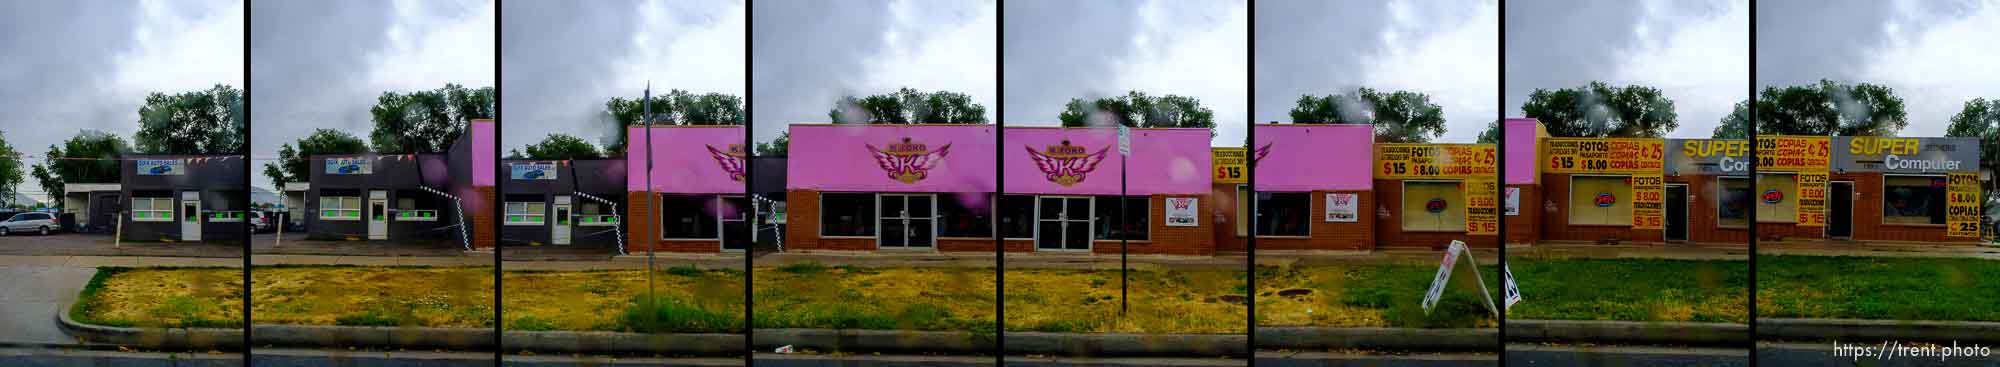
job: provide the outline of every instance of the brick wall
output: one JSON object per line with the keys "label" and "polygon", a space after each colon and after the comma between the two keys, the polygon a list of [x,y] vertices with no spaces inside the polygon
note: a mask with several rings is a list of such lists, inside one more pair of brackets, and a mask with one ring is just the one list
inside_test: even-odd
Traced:
{"label": "brick wall", "polygon": [[1535,244],[1541,239],[1541,224],[1543,195],[1541,185],[1528,184],[1530,185],[1508,185],[1508,187],[1518,188],[1520,192],[1518,215],[1509,216],[1505,215],[1504,201],[1505,197],[1501,195],[1503,220],[1506,228],[1507,240],[1508,244]]}
{"label": "brick wall", "polygon": [[[1204,195],[1152,195],[1149,199],[1149,241],[1128,241],[1128,252],[1134,254],[1160,254],[1209,256],[1215,254],[1216,248],[1212,241],[1212,229],[1217,226],[1212,221],[1205,221],[1194,227],[1169,227],[1165,225],[1165,199],[1171,197],[1185,197],[1202,198],[1196,205],[1211,205]],[[1120,240],[1098,240],[1092,246],[1093,252],[1100,254],[1118,254],[1120,250]]]}
{"label": "brick wall", "polygon": [[1718,207],[1721,188],[1718,177],[1710,175],[1684,175],[1682,176],[1668,176],[1664,178],[1667,183],[1687,184],[1688,194],[1687,216],[1688,238],[1689,243],[1748,245],[1749,241],[1748,229],[1743,227],[1725,228],[1719,226]]}
{"label": "brick wall", "polygon": [[[1402,210],[1400,206],[1403,190],[1402,180],[1374,180],[1374,208],[1363,208],[1363,216],[1376,215],[1376,238],[1377,247],[1428,247],[1436,249],[1444,249],[1453,240],[1464,241],[1469,247],[1497,248],[1500,240],[1498,235],[1470,236],[1463,232],[1406,232],[1402,230],[1401,219]],[[1386,209],[1388,216],[1382,218],[1379,214],[1382,209]]]}
{"label": "brick wall", "polygon": [[[1664,230],[1642,230],[1634,229],[1630,226],[1582,225],[1569,225],[1570,197],[1570,174],[1551,173],[1543,175],[1544,200],[1540,201],[1542,209],[1542,237],[1551,240],[1584,241],[1626,241],[1659,243],[1664,241]],[[1631,200],[1627,196],[1621,200]]]}
{"label": "brick wall", "polygon": [[721,243],[720,239],[661,239],[657,230],[659,221],[652,216],[656,211],[651,206],[654,200],[649,200],[649,192],[628,192],[627,196],[626,231],[629,239],[626,243],[627,253],[643,253],[647,251],[650,240],[654,252],[721,252]]}
{"label": "brick wall", "polygon": [[[1372,230],[1377,219],[1373,211],[1375,200],[1370,191],[1313,191],[1310,196],[1309,213],[1313,214],[1307,219],[1310,226],[1308,237],[1277,237],[1261,236],[1257,238],[1258,250],[1370,250],[1375,248],[1375,234]],[[1326,222],[1324,218],[1326,200],[1326,194],[1335,192],[1357,193],[1358,197],[1357,209],[1358,218],[1357,222]],[[1216,229],[1234,235],[1234,227]]]}
{"label": "brick wall", "polygon": [[1218,183],[1213,185],[1209,197],[1205,199],[1203,205],[1208,206],[1203,211],[1207,216],[1208,224],[1213,224],[1211,232],[1211,240],[1218,252],[1242,253],[1247,251],[1249,242],[1247,236],[1239,236],[1236,231],[1237,209],[1237,187],[1243,184],[1225,183]]}
{"label": "brick wall", "polygon": [[[1883,194],[1884,175],[1880,173],[1841,173],[1831,175],[1830,179],[1834,181],[1853,181],[1855,195],[1845,198],[1829,197],[1828,201],[1843,200],[1852,200],[1852,234],[1851,239],[1873,241],[1901,241],[1977,245],[1976,239],[1968,237],[1946,237],[1947,228],[1942,225],[1921,225],[1883,224]],[[1829,217],[1829,222],[1839,219]]]}

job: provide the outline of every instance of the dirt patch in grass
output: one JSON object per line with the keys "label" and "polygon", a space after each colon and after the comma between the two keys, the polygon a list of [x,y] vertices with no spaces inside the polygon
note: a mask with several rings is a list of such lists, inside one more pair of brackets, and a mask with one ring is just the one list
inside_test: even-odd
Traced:
{"label": "dirt patch in grass", "polygon": [[[1433,310],[1427,314],[1420,305],[1437,269],[1435,263],[1423,262],[1390,264],[1341,265],[1298,267],[1259,267],[1258,321],[1263,326],[1392,327],[1459,328],[1468,327],[1496,327],[1497,321],[1479,298],[1475,278],[1461,267]],[[1497,297],[1499,293],[1497,267],[1487,266],[1480,269],[1490,291]]]}
{"label": "dirt patch in grass", "polygon": [[505,329],[530,331],[569,330],[653,332],[740,332],[743,309],[742,272],[730,270],[700,270],[692,268],[669,268],[654,272],[652,298],[647,298],[647,273],[643,271],[531,272],[506,272],[503,279]]}
{"label": "dirt patch in grass", "polygon": [[1118,270],[1007,270],[1005,291],[1007,331],[1158,333],[1243,333],[1247,327],[1247,277],[1240,271],[1132,270],[1129,275],[1129,311],[1120,317],[1120,275]]}
{"label": "dirt patch in grass", "polygon": [[85,323],[114,326],[163,327],[240,327],[242,323],[242,271],[234,269],[214,268],[104,268],[87,284],[71,314],[73,319]]}
{"label": "dirt patch in grass", "polygon": [[761,328],[893,329],[902,330],[965,331],[989,334],[993,332],[995,283],[994,268],[864,268],[847,266],[827,267],[816,264],[802,264],[782,267],[760,267],[755,269],[755,326]]}
{"label": "dirt patch in grass", "polygon": [[2000,282],[2000,261],[1976,259],[1790,256],[1766,255],[1757,257],[1758,285],[1757,311],[1760,317],[1967,321],[2000,321]]}
{"label": "dirt patch in grass", "polygon": [[372,326],[488,327],[494,326],[493,297],[493,267],[368,267],[340,266],[278,266],[254,268],[252,272],[253,322],[261,324]]}

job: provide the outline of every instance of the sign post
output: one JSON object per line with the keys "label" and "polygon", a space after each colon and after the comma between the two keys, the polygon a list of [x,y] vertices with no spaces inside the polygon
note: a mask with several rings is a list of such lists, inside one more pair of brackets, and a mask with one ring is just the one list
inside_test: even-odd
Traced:
{"label": "sign post", "polygon": [[1129,288],[1128,261],[1129,255],[1128,248],[1130,223],[1126,216],[1128,195],[1127,190],[1127,168],[1126,163],[1130,156],[1130,128],[1121,124],[1117,127],[1118,145],[1120,156],[1120,191],[1118,217],[1120,222],[1121,282],[1121,317],[1129,310]]}

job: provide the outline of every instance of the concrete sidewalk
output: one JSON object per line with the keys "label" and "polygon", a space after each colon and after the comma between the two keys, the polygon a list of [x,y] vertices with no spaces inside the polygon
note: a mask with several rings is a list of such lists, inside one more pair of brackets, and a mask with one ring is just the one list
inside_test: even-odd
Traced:
{"label": "concrete sidewalk", "polygon": [[2000,260],[2000,247],[1959,244],[1950,245],[1923,243],[1853,242],[1796,241],[1760,241],[1757,247],[1758,255],[1854,256],[1885,257],[1921,257],[1972,258]]}

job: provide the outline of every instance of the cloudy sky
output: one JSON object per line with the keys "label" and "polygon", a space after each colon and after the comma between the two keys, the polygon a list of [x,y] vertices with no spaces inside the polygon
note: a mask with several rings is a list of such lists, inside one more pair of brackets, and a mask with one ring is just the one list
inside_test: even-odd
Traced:
{"label": "cloudy sky", "polygon": [[[0,127],[9,143],[28,157],[25,164],[41,164],[48,147],[75,135],[82,129],[96,129],[118,134],[129,142],[137,129],[137,111],[147,93],[197,91],[219,84],[243,87],[244,5],[239,1],[170,1],[110,2],[9,1],[0,4],[0,57],[0,112]],[[46,200],[34,178],[24,175],[20,191]]]}
{"label": "cloudy sky", "polygon": [[1758,1],[1757,80],[1759,87],[1813,83],[1820,79],[1880,84],[1892,88],[1904,100],[1909,124],[1901,136],[1943,136],[1952,115],[1959,112],[1965,101],[1975,98],[2000,99],[2000,65],[1993,62],[1996,35],[2000,35],[2000,0],[1949,1],[1766,1]]}
{"label": "cloudy sky", "polygon": [[989,121],[996,121],[996,55],[997,7],[994,1],[970,0],[942,1],[753,1],[751,79],[753,87],[751,119],[759,142],[773,140],[789,123],[829,121],[827,113],[841,96],[891,93],[904,86],[926,91],[948,90],[968,94],[977,103],[987,108]]}
{"label": "cloudy sky", "polygon": [[1315,1],[1289,0],[1257,2],[1256,122],[1290,121],[1288,114],[1300,96],[1350,93],[1360,86],[1386,91],[1405,90],[1425,93],[1444,110],[1447,132],[1435,142],[1472,143],[1497,115],[1496,103],[1499,78],[1498,54],[1499,6],[1491,0],[1422,1]]}
{"label": "cloudy sky", "polygon": [[[1515,0],[1506,5],[1506,111],[1509,116],[1521,116],[1520,106],[1534,90],[1579,87],[1596,80],[1616,85],[1640,84],[1658,88],[1675,103],[1679,126],[1667,136],[1683,138],[1707,138],[1736,103],[1749,97],[1749,5],[1747,0],[1665,1]],[[1760,36],[1773,30],[1768,25],[1760,30]],[[1766,10],[1760,14],[1784,14]]]}
{"label": "cloudy sky", "polygon": [[299,140],[317,128],[341,129],[365,139],[372,129],[369,110],[384,91],[413,91],[439,88],[450,82],[473,88],[494,86],[495,5],[487,0],[382,0],[326,1],[258,1],[251,13],[252,150],[257,166],[252,168],[253,185],[274,190],[261,165],[276,157],[279,146]]}
{"label": "cloudy sky", "polygon": [[504,122],[502,141],[503,151],[532,145],[554,132],[572,135],[600,144],[617,135],[603,115],[604,103],[612,97],[640,98],[649,81],[657,94],[675,88],[697,93],[721,93],[743,96],[744,82],[745,7],[743,1],[619,1],[504,1],[501,43]]}
{"label": "cloudy sky", "polygon": [[1006,103],[1003,119],[1011,126],[1056,125],[1063,106],[1071,98],[1116,97],[1136,89],[1153,95],[1172,94],[1195,97],[1215,112],[1218,136],[1211,141],[1215,145],[1242,145],[1249,116],[1247,102],[1249,9],[1245,2],[1224,0],[1182,1],[1096,1],[1014,0],[1005,2],[1007,19],[1004,29]]}

